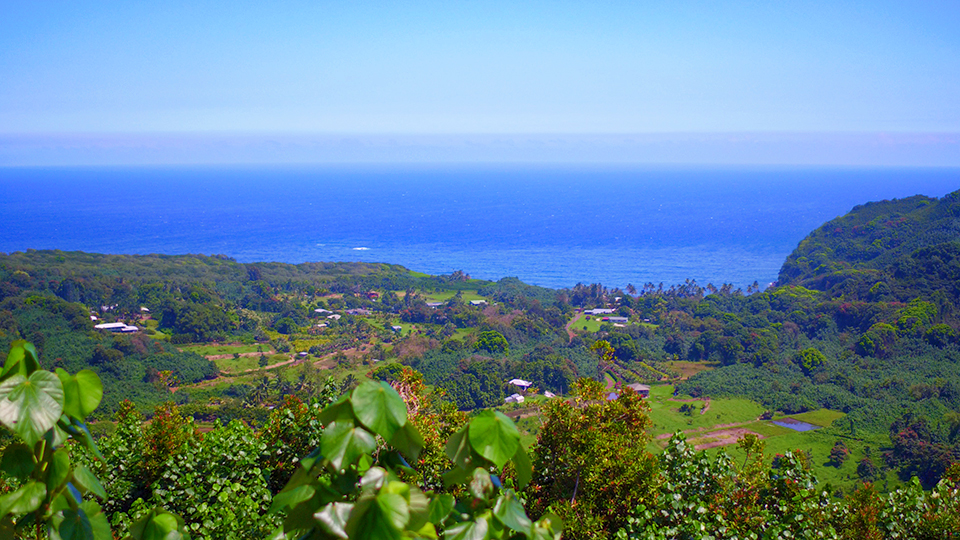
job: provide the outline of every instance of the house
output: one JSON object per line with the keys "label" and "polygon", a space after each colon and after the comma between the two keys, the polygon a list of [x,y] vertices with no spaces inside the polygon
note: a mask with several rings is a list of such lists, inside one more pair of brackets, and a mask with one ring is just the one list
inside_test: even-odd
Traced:
{"label": "house", "polygon": [[366,294],[366,296],[371,300],[376,300],[380,298],[380,294],[375,291],[371,291]]}
{"label": "house", "polygon": [[507,383],[519,387],[523,390],[525,390],[530,387],[533,383],[525,380],[514,378],[516,379],[512,379]]}
{"label": "house", "polygon": [[435,308],[434,309],[441,306],[442,304],[442,302],[426,302],[426,305],[431,308]]}
{"label": "house", "polygon": [[583,312],[588,315],[608,315],[614,313],[614,309],[610,308],[594,308],[596,309],[586,310]]}
{"label": "house", "polygon": [[552,398],[557,396],[549,390],[544,392],[544,396],[548,398]]}
{"label": "house", "polygon": [[366,309],[360,308],[347,309],[346,312],[348,314],[358,316],[369,316],[372,312]]}
{"label": "house", "polygon": [[337,320],[341,319],[342,316],[338,314],[333,314],[328,316],[327,315],[327,319]]}
{"label": "house", "polygon": [[608,317],[603,319],[605,320],[609,320],[609,322],[614,323],[619,323],[624,324],[628,322],[630,318],[626,317],[612,316],[614,317]]}
{"label": "house", "polygon": [[130,325],[120,322],[113,323],[102,323],[94,326],[95,329],[102,330],[106,330],[112,332],[130,333],[139,331],[139,327]]}
{"label": "house", "polygon": [[506,404],[507,403],[522,403],[526,400],[525,399],[522,395],[516,393],[509,396],[505,399]]}
{"label": "house", "polygon": [[469,303],[474,306],[479,306],[486,305],[489,303],[485,300],[473,300],[469,302]]}
{"label": "house", "polygon": [[402,326],[396,325],[394,325],[390,327],[393,332],[397,333],[401,333],[403,329]]}
{"label": "house", "polygon": [[316,309],[315,308],[314,312],[322,315],[324,314],[328,314],[333,313],[332,311],[320,308]]}
{"label": "house", "polygon": [[143,313],[150,313],[150,309],[146,307],[141,306],[139,310]]}
{"label": "house", "polygon": [[650,390],[649,386],[637,383],[627,385],[627,388],[631,388],[636,392],[642,397],[647,398],[649,397]]}

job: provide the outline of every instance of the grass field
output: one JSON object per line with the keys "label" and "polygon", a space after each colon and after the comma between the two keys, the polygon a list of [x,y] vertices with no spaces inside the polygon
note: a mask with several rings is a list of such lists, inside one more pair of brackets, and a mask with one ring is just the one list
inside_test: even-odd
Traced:
{"label": "grass field", "polygon": [[[248,353],[254,353],[258,352],[258,345],[239,345],[216,344],[212,345],[188,345],[179,347],[182,352],[193,352],[203,356],[230,355],[237,353],[241,354]],[[265,352],[269,353],[269,346],[259,345]]]}
{"label": "grass field", "polygon": [[[456,295],[456,291],[442,291],[440,292],[433,292],[425,295],[426,301],[443,302],[448,300]],[[467,302],[474,300],[490,300],[487,298],[479,295],[476,290],[464,290],[462,293],[462,301]]]}
{"label": "grass field", "polygon": [[[798,450],[809,454],[812,458],[812,469],[821,486],[851,488],[858,480],[856,469],[859,461],[869,453],[876,463],[881,460],[881,450],[890,444],[886,434],[860,434],[855,438],[838,434],[829,427],[846,416],[842,412],[825,409],[785,416],[822,427],[816,430],[800,432],[759,419],[764,410],[762,406],[749,400],[720,398],[711,399],[709,408],[704,414],[700,414],[704,401],[678,401],[672,397],[673,385],[652,386],[648,403],[651,407],[650,417],[653,423],[650,433],[654,438],[647,447],[652,453],[660,453],[670,438],[655,438],[678,431],[686,431],[687,440],[695,445],[715,443],[723,438],[710,435],[725,429],[744,430],[760,435],[764,443],[765,462],[769,463],[775,455]],[[741,462],[745,456],[736,446],[737,435],[723,441],[729,444],[707,449],[708,454],[714,456],[721,451],[726,452],[734,461]],[[849,450],[849,459],[838,467],[830,461],[830,452],[838,440],[842,440]],[[886,478],[879,481],[880,486],[895,487],[901,483],[891,471]],[[698,408],[690,415],[679,413],[678,408],[688,402]],[[775,419],[786,418],[780,414]]]}

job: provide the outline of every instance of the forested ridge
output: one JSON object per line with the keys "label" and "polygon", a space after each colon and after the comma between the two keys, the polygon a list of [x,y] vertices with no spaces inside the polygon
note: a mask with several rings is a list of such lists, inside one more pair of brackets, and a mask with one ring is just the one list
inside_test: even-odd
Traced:
{"label": "forested ridge", "polygon": [[[172,510],[197,537],[208,538],[265,536],[285,522],[295,531],[308,521],[288,522],[295,502],[277,515],[268,510],[296,473],[298,459],[319,447],[337,415],[320,412],[338,397],[349,400],[366,379],[382,382],[397,391],[424,442],[414,458],[392,429],[376,443],[401,450],[397,478],[430,493],[489,502],[490,517],[474,512],[470,538],[535,535],[502,512],[481,535],[477,524],[501,512],[482,481],[443,473],[472,463],[445,442],[472,419],[496,410],[515,417],[532,462],[530,485],[509,466],[494,482],[510,480],[531,519],[563,520],[566,537],[694,538],[707,531],[712,537],[868,537],[951,538],[960,516],[936,497],[955,497],[960,479],[960,289],[960,196],[959,192],[937,199],[920,196],[865,204],[813,231],[788,258],[774,287],[651,283],[619,289],[589,283],[558,291],[528,285],[512,277],[493,282],[473,279],[462,271],[431,277],[395,265],[358,263],[239,263],[225,256],[110,255],[42,250],[0,255],[0,346],[31,341],[45,368],[94,373],[101,382],[103,403],[88,415],[104,459],[81,452],[72,458],[104,479],[103,516],[124,535],[156,505]],[[739,442],[718,443],[738,459],[693,451],[704,435],[684,426],[727,414],[726,405],[745,398],[767,410],[758,418],[742,418]],[[768,421],[793,416],[824,419],[807,447],[777,457],[763,451],[781,432]],[[371,448],[362,434],[343,442],[359,473],[371,465],[358,457]],[[93,328],[95,324],[118,321],[139,328],[127,335]],[[337,503],[358,505],[365,495],[340,485]],[[15,494],[20,473],[4,464],[4,490]],[[625,387],[633,383],[652,385],[657,396],[644,400]],[[341,527],[313,533],[341,538],[346,515],[327,519]],[[233,457],[227,470],[209,458],[219,452]],[[400,534],[411,521],[397,521],[383,529]],[[817,474],[828,474],[838,485],[816,483]],[[525,403],[503,404],[510,394],[526,397]],[[500,469],[507,461],[481,454]],[[433,533],[455,525],[439,520]],[[667,442],[664,431],[683,430]],[[732,500],[749,510],[738,516]]]}

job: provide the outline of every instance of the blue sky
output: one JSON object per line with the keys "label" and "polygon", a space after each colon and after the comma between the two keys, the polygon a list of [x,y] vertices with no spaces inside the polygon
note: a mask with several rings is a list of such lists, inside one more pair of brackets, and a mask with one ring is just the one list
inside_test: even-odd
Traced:
{"label": "blue sky", "polygon": [[[921,143],[911,159],[960,164],[960,80],[960,1],[646,2],[445,1],[403,2],[4,2],[0,35],[0,164],[63,159],[63,147],[89,144],[103,151],[104,134],[137,147],[152,134],[166,134],[150,144],[163,146],[171,134],[250,137],[352,135],[428,136],[479,135],[561,137],[618,134],[706,134],[859,133],[869,142],[879,136],[908,138],[916,148],[917,134],[935,134],[935,149]],[[792,160],[803,161],[803,150],[796,150]]]}

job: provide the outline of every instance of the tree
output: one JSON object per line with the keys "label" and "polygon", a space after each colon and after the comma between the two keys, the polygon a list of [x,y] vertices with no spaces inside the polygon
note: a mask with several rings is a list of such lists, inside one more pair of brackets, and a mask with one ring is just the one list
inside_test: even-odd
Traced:
{"label": "tree", "polygon": [[830,462],[839,468],[848,458],[850,453],[844,442],[838,439],[831,450],[830,455]]}
{"label": "tree", "polygon": [[626,515],[641,501],[652,495],[657,461],[645,448],[649,438],[646,431],[650,426],[647,404],[634,391],[626,390],[615,400],[606,400],[603,384],[587,379],[581,379],[576,382],[573,401],[552,400],[543,408],[544,422],[533,450],[534,478],[527,491],[531,514],[536,517],[552,511],[564,518],[570,538],[589,538],[612,534],[625,524]]}
{"label": "tree", "polygon": [[485,351],[496,355],[501,354],[506,355],[509,351],[509,345],[505,337],[499,331],[488,330],[479,333],[474,349],[478,351]]}

